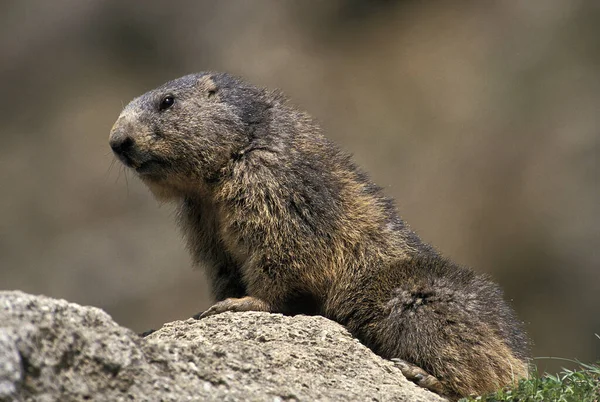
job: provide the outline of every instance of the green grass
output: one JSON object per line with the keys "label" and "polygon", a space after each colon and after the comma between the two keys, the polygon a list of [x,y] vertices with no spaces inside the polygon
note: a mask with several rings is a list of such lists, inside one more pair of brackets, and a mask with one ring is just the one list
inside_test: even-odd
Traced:
{"label": "green grass", "polygon": [[593,364],[576,363],[580,366],[574,370],[563,369],[560,373],[555,375],[547,374],[540,376],[536,373],[532,374],[530,379],[520,381],[517,386],[504,389],[492,394],[475,398],[462,398],[461,402],[473,401],[490,402],[502,401],[521,402],[600,402],[600,362]]}

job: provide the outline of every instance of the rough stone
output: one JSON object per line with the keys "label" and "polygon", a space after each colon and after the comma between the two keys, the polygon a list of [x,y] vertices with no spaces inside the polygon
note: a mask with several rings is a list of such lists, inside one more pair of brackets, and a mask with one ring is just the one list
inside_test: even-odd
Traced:
{"label": "rough stone", "polygon": [[350,400],[373,401],[439,401],[443,399],[410,383],[392,363],[377,356],[357,341],[341,326],[322,317],[297,316],[293,317],[263,313],[226,313],[197,321],[192,319],[165,324],[160,330],[144,338],[117,324],[102,310],[41,296],[35,296],[16,291],[0,292],[0,401],[217,401],[330,401]]}

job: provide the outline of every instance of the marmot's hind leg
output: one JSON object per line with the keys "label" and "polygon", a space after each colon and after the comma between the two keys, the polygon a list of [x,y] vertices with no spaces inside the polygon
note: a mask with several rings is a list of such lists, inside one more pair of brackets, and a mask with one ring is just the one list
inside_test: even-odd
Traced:
{"label": "marmot's hind leg", "polygon": [[404,376],[409,380],[424,388],[441,395],[446,394],[446,389],[438,379],[421,368],[398,358],[391,359],[394,363],[401,371]]}

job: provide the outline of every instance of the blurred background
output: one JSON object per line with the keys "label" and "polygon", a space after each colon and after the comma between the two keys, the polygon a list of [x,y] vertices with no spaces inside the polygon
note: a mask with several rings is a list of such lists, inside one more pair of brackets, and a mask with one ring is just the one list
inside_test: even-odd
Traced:
{"label": "blurred background", "polygon": [[[600,164],[600,3],[596,1],[556,0],[455,1],[451,2],[332,0],[324,1],[146,1],[14,0],[0,3],[0,288],[43,294],[105,309],[118,322],[137,331],[160,327],[163,322],[186,318],[210,306],[209,293],[201,270],[193,270],[172,216],[172,206],[158,204],[142,184],[114,160],[107,143],[108,133],[123,106],[136,96],[180,75],[205,70],[226,70],[259,85],[282,89],[298,106],[316,116],[330,138],[342,145],[387,193],[396,200],[402,215],[425,240],[456,261],[491,275],[505,290],[534,341],[533,355],[575,358],[588,362],[600,359],[600,300]],[[539,359],[540,370],[555,371],[567,362]]]}

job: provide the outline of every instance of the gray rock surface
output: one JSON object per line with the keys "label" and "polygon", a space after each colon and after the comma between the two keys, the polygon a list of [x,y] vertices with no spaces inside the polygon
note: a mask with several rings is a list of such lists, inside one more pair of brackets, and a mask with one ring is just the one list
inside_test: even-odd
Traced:
{"label": "gray rock surface", "polygon": [[293,317],[263,313],[226,313],[198,321],[192,319],[165,324],[160,330],[145,338],[141,338],[130,330],[119,326],[102,310],[41,296],[34,296],[16,291],[0,292],[0,401],[77,401],[84,400],[107,401],[235,401],[239,400],[268,401],[358,400],[363,401],[443,401],[439,397],[408,382],[393,364],[377,356],[350,336],[343,327],[322,317],[297,316]]}

